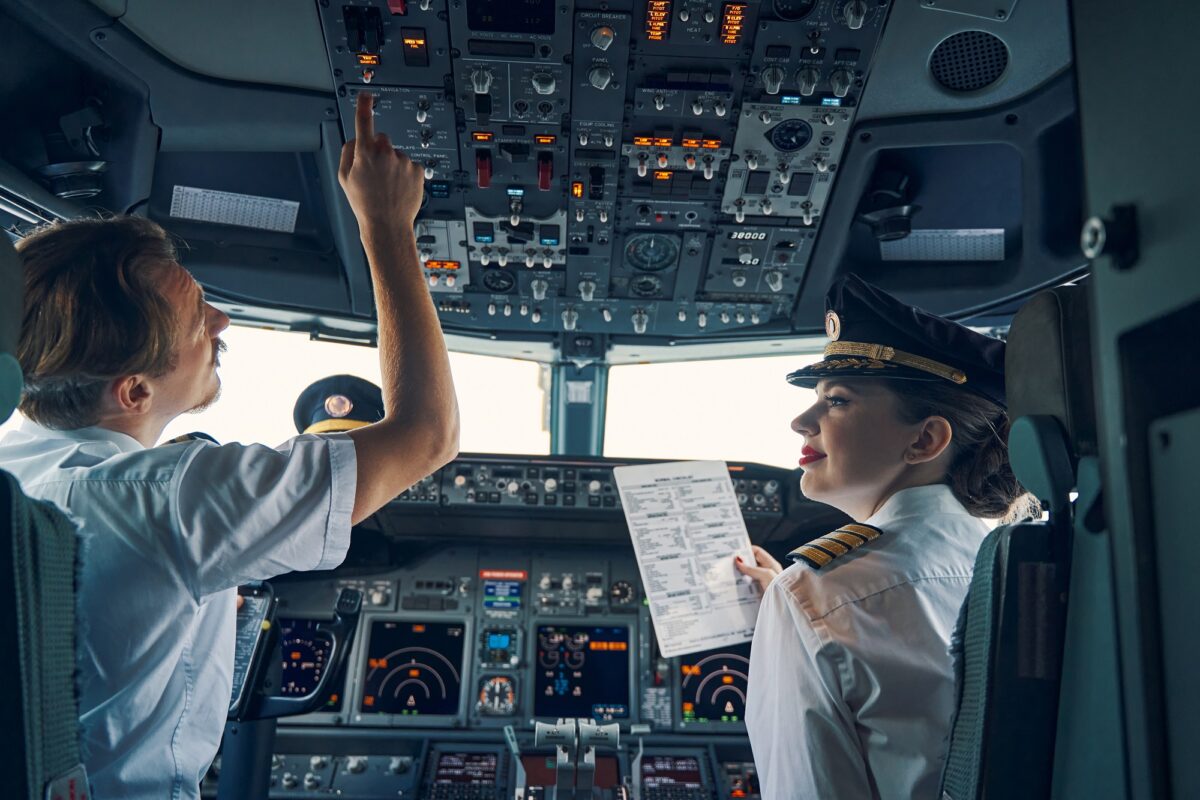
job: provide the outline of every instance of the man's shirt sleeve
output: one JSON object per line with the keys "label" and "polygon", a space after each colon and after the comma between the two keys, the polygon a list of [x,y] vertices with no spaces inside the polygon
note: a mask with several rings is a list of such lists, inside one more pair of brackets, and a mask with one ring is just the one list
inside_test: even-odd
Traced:
{"label": "man's shirt sleeve", "polygon": [[180,461],[172,481],[170,499],[181,575],[196,599],[254,580],[264,580],[287,572],[335,568],[344,558],[350,542],[351,516],[356,491],[357,467],[353,441],[344,434],[298,436],[276,449],[261,445],[192,445]]}
{"label": "man's shirt sleeve", "polygon": [[832,642],[819,623],[809,619],[778,579],[766,591],[756,625],[748,683],[747,724],[763,797],[767,800],[786,800],[790,798],[855,798],[872,796],[870,781],[855,730],[853,715],[845,702],[842,687],[845,653],[836,642]]}

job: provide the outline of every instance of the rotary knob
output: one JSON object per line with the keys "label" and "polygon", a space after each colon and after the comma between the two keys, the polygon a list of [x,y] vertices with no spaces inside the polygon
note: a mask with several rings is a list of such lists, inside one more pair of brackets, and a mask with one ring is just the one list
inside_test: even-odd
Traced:
{"label": "rotary knob", "polygon": [[470,77],[475,94],[482,95],[489,93],[493,80],[493,76],[490,70],[484,67],[477,67],[472,70]]}
{"label": "rotary knob", "polygon": [[315,773],[309,772],[304,776],[304,787],[311,791],[321,787],[321,776]]}
{"label": "rotary knob", "polygon": [[588,79],[590,84],[595,88],[599,90],[604,90],[611,83],[612,77],[612,71],[608,66],[598,65],[590,69],[588,73]]}
{"label": "rotary knob", "polygon": [[544,479],[543,488],[546,493],[552,493],[557,491],[558,485],[557,479],[551,477]]}
{"label": "rotary knob", "polygon": [[763,488],[764,495],[773,496],[779,491],[779,484],[777,480],[771,479],[764,483]]}
{"label": "rotary knob", "polygon": [[738,247],[738,260],[740,264],[747,265],[753,263],[753,252],[752,248],[746,245],[743,245]]}
{"label": "rotary knob", "polygon": [[801,95],[806,96],[811,96],[814,92],[820,80],[820,74],[814,67],[803,67],[797,73],[797,80]]}
{"label": "rotary knob", "polygon": [[348,756],[346,763],[346,767],[349,772],[356,774],[363,773],[367,767],[367,758],[363,756]]}
{"label": "rotary knob", "polygon": [[515,480],[507,483],[505,488],[507,493],[511,496],[515,496],[520,489],[520,484]]}
{"label": "rotary knob", "polygon": [[853,0],[844,6],[844,18],[849,29],[854,30],[861,29],[864,23],[867,12],[867,4],[862,0]]}
{"label": "rotary knob", "polygon": [[553,94],[556,88],[556,80],[552,73],[544,72],[537,72],[532,75],[531,80],[532,85],[536,93],[540,95],[548,95]]}
{"label": "rotary knob", "polygon": [[575,330],[577,326],[579,315],[577,311],[573,308],[567,308],[561,314],[564,330],[569,332]]}
{"label": "rotary knob", "polygon": [[631,319],[635,333],[640,335],[646,333],[648,325],[648,316],[645,311],[638,309],[633,312]]}
{"label": "rotary knob", "polygon": [[549,285],[547,281],[541,278],[537,278],[530,282],[530,288],[534,300],[539,302],[545,299]]}
{"label": "rotary knob", "polygon": [[[375,588],[370,592],[369,599],[371,605],[380,606],[387,604],[389,597],[389,592],[383,588]],[[314,763],[311,768],[316,769],[321,769],[324,765],[318,766]]]}
{"label": "rotary knob", "polygon": [[763,275],[771,292],[779,292],[783,287],[783,274],[776,270],[770,270]]}
{"label": "rotary knob", "polygon": [[[735,288],[740,288],[744,287],[747,281],[746,273],[742,270],[734,270],[731,274],[731,282]],[[750,263],[752,256],[751,258],[741,263]],[[741,258],[740,253],[739,255],[739,261]]]}
{"label": "rotary knob", "polygon": [[604,593],[602,588],[596,586],[592,586],[587,589],[585,594],[587,602],[592,603],[600,603]]}
{"label": "rotary knob", "polygon": [[569,591],[573,590],[574,583],[572,575],[565,574],[562,579],[562,587],[563,591]]}
{"label": "rotary knob", "polygon": [[841,98],[845,98],[851,87],[853,78],[849,71],[845,70],[836,70],[830,77],[831,87],[836,97]]}
{"label": "rotary knob", "polygon": [[323,770],[328,765],[328,761],[326,757],[322,755],[315,755],[310,758],[310,768],[315,771]]}
{"label": "rotary knob", "polygon": [[588,493],[594,495],[599,493],[602,487],[601,481],[597,480],[591,480],[587,485],[587,489]]}
{"label": "rotary knob", "polygon": [[606,25],[595,27],[591,32],[590,37],[591,44],[598,49],[605,52],[613,43],[615,39],[615,32],[613,28]]}
{"label": "rotary knob", "polygon": [[291,772],[285,772],[280,780],[284,789],[291,789],[296,787],[299,783],[299,778]]}
{"label": "rotary knob", "polygon": [[761,75],[762,80],[765,92],[770,95],[774,95],[778,94],[785,78],[784,70],[777,66],[771,66],[764,70]]}
{"label": "rotary knob", "polygon": [[585,280],[580,282],[578,287],[581,299],[585,302],[590,302],[594,299],[596,287],[595,281]]}

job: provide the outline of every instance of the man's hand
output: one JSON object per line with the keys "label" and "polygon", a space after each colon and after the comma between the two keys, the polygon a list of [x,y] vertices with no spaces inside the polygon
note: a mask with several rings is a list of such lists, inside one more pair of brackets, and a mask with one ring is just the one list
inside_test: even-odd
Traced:
{"label": "man's hand", "polygon": [[357,97],[356,116],[356,138],[343,146],[339,170],[339,181],[359,222],[361,234],[380,225],[384,231],[400,226],[411,228],[421,205],[424,184],[423,169],[393,147],[387,135],[375,132],[373,117],[373,96],[361,91]]}
{"label": "man's hand", "polygon": [[783,571],[783,566],[764,549],[757,545],[753,545],[752,550],[756,560],[756,565],[752,566],[744,563],[740,556],[735,556],[735,567],[743,574],[751,577],[757,582],[760,588],[764,593],[774,578]]}

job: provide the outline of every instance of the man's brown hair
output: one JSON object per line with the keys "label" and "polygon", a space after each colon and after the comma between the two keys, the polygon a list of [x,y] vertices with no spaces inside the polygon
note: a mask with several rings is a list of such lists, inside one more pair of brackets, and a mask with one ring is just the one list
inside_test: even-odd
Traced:
{"label": "man's brown hair", "polygon": [[136,374],[159,376],[172,369],[179,321],[156,285],[178,256],[168,233],[154,222],[140,217],[125,216],[105,219],[82,219],[50,224],[17,243],[24,270],[24,305],[18,356],[26,381],[20,409],[25,416],[47,427],[68,431],[98,423],[103,392],[114,378]]}

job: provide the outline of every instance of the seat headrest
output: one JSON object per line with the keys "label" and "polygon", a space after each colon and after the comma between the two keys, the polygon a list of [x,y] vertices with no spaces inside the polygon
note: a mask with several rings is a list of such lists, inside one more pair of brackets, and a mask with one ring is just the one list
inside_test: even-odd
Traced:
{"label": "seat headrest", "polygon": [[6,235],[0,234],[0,423],[6,421],[19,404],[22,382],[22,375],[16,354],[22,320],[23,279],[19,256]]}
{"label": "seat headrest", "polygon": [[1098,451],[1092,365],[1089,336],[1090,330],[1087,289],[1080,286],[1064,286],[1038,293],[1026,303],[1014,317],[1008,334],[1005,369],[1009,419],[1036,415],[1051,416],[1059,422],[1066,434],[1072,457],[1096,455]]}

